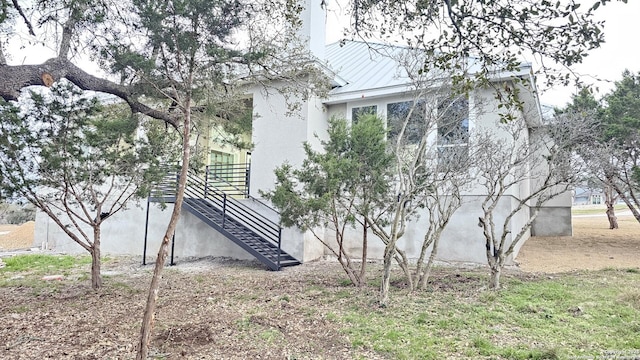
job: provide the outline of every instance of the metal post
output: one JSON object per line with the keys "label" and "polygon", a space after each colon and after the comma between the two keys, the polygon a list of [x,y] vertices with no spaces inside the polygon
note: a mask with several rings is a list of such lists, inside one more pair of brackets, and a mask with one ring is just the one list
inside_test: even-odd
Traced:
{"label": "metal post", "polygon": [[148,231],[149,213],[150,203],[150,199],[148,196],[147,201],[146,217],[145,224],[144,245],[143,252],[143,256],[142,265],[146,265],[146,257],[147,243]]}
{"label": "metal post", "polygon": [[282,228],[280,227],[278,227],[278,251],[277,264],[278,270],[280,270],[281,252],[281,238]]}
{"label": "metal post", "polygon": [[250,180],[251,166],[251,162],[247,162],[246,165],[245,185],[246,189],[246,196],[249,197],[250,195]]}
{"label": "metal post", "polygon": [[223,201],[222,218],[222,227],[224,230],[225,224],[226,214],[226,210],[227,196],[225,192],[223,195]]}
{"label": "metal post", "polygon": [[209,166],[208,164],[205,168],[205,177],[204,192],[204,196],[205,200],[207,198],[208,188],[208,182],[209,170]]}
{"label": "metal post", "polygon": [[171,258],[170,265],[173,266],[175,265],[174,260],[174,256],[175,238],[175,230],[172,237],[171,254]]}

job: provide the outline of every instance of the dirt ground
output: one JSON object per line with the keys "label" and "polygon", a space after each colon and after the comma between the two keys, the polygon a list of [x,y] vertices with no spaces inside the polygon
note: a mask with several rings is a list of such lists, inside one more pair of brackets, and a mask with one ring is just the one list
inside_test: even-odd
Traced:
{"label": "dirt ground", "polygon": [[30,221],[21,225],[16,225],[4,224],[0,225],[0,251],[31,248],[33,244],[35,224],[35,221]]}
{"label": "dirt ground", "polygon": [[516,260],[522,270],[529,272],[540,272],[549,273],[579,270],[595,270],[607,268],[633,268],[640,267],[640,225],[632,215],[618,216],[619,229],[610,230],[606,215],[582,215],[573,217],[573,237],[533,237],[524,244]]}
{"label": "dirt ground", "polygon": [[[366,348],[352,346],[349,336],[340,331],[340,325],[331,318],[337,309],[350,307],[351,302],[344,284],[344,276],[337,263],[313,262],[276,272],[267,271],[256,262],[206,258],[193,261],[180,261],[178,266],[165,269],[151,354],[153,359],[382,359],[385,355]],[[137,257],[110,258],[103,266],[105,288],[99,292],[92,291],[88,285],[88,265],[65,274],[61,280],[43,281],[39,275],[20,274],[1,279],[4,285],[0,287],[0,359],[129,359],[134,357],[133,339],[137,338],[152,267],[142,265]],[[529,272],[552,272],[611,267],[638,267],[640,256],[640,226],[631,218],[620,217],[620,230],[607,230],[606,218],[584,217],[574,220],[575,238],[535,238],[526,243],[518,259],[523,270]],[[17,246],[16,238],[27,233],[21,244],[30,244],[33,234],[20,227],[0,228],[8,233],[0,236],[0,247]],[[434,284],[453,284],[460,279],[458,274],[440,268],[433,273]],[[536,277],[540,275],[509,271],[513,276]],[[363,289],[374,299],[377,287]],[[24,280],[25,286],[11,285]],[[333,294],[327,302],[326,293]]]}

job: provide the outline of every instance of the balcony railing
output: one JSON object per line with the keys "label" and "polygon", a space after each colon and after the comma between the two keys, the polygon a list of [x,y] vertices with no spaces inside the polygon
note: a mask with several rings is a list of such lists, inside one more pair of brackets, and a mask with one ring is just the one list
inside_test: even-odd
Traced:
{"label": "balcony railing", "polygon": [[236,198],[249,198],[250,170],[250,163],[240,163],[238,164],[218,164],[206,166],[204,176],[207,187],[215,188],[227,194]]}

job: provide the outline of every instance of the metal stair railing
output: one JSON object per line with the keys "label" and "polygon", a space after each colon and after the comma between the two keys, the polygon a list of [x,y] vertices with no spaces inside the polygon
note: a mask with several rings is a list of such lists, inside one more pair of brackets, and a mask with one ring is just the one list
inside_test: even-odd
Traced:
{"label": "metal stair railing", "polygon": [[205,166],[205,181],[208,187],[214,187],[225,193],[236,197],[245,198],[249,198],[250,168],[250,163],[238,163],[236,164],[217,164]]}
{"label": "metal stair railing", "polygon": [[281,246],[281,238],[282,230],[279,225],[253,209],[243,204],[232,196],[212,186],[205,180],[196,175],[191,171],[189,171],[185,188],[185,198],[205,199],[222,212],[222,222],[221,226],[224,230],[228,218],[231,218],[255,233],[265,240],[277,246],[277,267],[280,268],[282,251]]}

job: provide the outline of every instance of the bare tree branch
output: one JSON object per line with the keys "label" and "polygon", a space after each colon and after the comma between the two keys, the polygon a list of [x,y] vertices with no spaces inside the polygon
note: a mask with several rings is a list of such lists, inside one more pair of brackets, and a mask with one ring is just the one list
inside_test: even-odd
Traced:
{"label": "bare tree branch", "polygon": [[36,37],[33,27],[31,23],[27,18],[22,8],[19,4],[17,0],[12,0],[13,5],[20,15],[25,23],[29,31],[29,34]]}
{"label": "bare tree branch", "polygon": [[0,76],[3,80],[0,84],[0,96],[6,100],[17,100],[20,94],[20,90],[28,86],[51,86],[53,82],[65,78],[83,90],[87,90],[106,93],[116,96],[126,101],[133,113],[140,113],[165,122],[177,128],[180,120],[176,115],[149,107],[138,100],[136,95],[131,89],[108,80],[91,75],[78,67],[66,58],[57,57],[48,60],[41,64],[33,65],[0,65]]}

